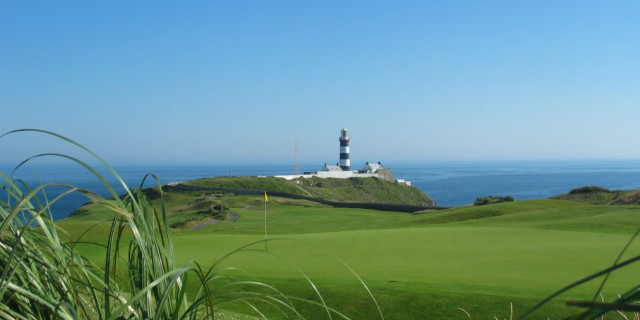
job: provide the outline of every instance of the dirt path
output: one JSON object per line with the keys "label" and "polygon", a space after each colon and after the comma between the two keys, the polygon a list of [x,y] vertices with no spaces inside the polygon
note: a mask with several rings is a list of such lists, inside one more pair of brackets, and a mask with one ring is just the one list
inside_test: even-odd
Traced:
{"label": "dirt path", "polygon": [[303,188],[297,185],[298,184],[293,184],[294,186],[298,188],[304,192],[309,196],[312,197],[313,195]]}
{"label": "dirt path", "polygon": [[190,230],[197,230],[209,225],[215,224],[219,222],[220,221],[216,219],[212,219],[205,222],[195,225],[191,227],[190,226]]}
{"label": "dirt path", "polygon": [[[217,223],[221,221],[216,219],[212,219],[190,227],[190,230],[197,230],[202,228],[206,226],[212,225]],[[235,222],[239,219],[239,215],[235,212],[230,210],[229,215],[227,221],[231,222]]]}

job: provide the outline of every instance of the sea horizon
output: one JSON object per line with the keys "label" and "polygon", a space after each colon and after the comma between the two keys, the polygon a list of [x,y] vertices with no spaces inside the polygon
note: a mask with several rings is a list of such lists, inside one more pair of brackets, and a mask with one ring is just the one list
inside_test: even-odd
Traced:
{"label": "sea horizon", "polygon": [[[611,189],[633,190],[640,187],[640,160],[630,159],[616,159],[612,160],[508,160],[404,161],[381,162],[385,167],[390,168],[396,177],[410,181],[412,185],[434,198],[439,206],[449,207],[470,204],[478,197],[490,195],[511,195],[517,200],[545,198],[568,192],[572,189],[587,185],[596,185]],[[140,163],[117,164],[112,165],[128,187],[138,187],[145,174],[152,173],[156,175],[162,184],[185,181],[202,178],[222,176],[274,176],[294,173],[294,165],[287,163],[256,162],[252,163],[203,164],[159,163],[148,164]],[[76,164],[70,163],[51,163],[35,162],[19,169],[15,178],[23,180],[32,186],[37,184],[39,176],[43,183],[54,182],[62,182],[91,190],[107,197],[106,189],[90,172]],[[63,199],[53,207],[54,219],[63,219],[88,200],[80,195],[72,195]],[[103,166],[99,164],[93,167],[120,193],[124,193],[124,189],[113,175]],[[325,163],[300,162],[299,172],[320,170]],[[0,168],[5,175],[9,175],[14,166],[0,164]],[[365,162],[352,161],[352,169],[359,169]],[[144,187],[155,185],[154,179],[148,179]],[[53,188],[52,194],[62,192],[57,188]]]}

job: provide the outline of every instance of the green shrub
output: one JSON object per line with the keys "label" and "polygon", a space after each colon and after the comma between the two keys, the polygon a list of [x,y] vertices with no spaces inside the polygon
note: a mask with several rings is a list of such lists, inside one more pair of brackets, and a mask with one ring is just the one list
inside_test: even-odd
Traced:
{"label": "green shrub", "polygon": [[612,191],[606,188],[601,187],[592,185],[588,186],[585,186],[577,188],[570,190],[569,194],[573,195],[577,194],[596,193],[612,193]]}
{"label": "green shrub", "polygon": [[478,206],[496,203],[505,202],[510,202],[515,201],[513,197],[509,195],[505,196],[489,195],[490,196],[476,198],[476,199],[473,205]]}
{"label": "green shrub", "polygon": [[606,188],[590,185],[592,186],[585,186],[573,189],[566,194],[562,194],[551,197],[553,199],[567,200],[593,204],[624,204],[628,202],[622,200],[614,201],[630,191],[622,190],[610,190]]}

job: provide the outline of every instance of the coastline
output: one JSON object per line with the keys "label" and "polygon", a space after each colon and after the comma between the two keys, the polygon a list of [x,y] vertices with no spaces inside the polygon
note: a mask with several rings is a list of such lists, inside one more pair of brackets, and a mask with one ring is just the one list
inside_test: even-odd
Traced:
{"label": "coastline", "polygon": [[[612,189],[622,189],[631,190],[640,188],[640,160],[547,160],[535,161],[449,161],[427,162],[387,162],[398,178],[410,180],[413,186],[430,195],[442,207],[458,206],[471,203],[478,197],[490,195],[511,195],[517,200],[545,198],[567,192],[571,189],[587,185],[596,185]],[[137,187],[145,174],[151,172],[157,175],[162,184],[216,176],[237,176],[268,175],[273,176],[293,172],[293,166],[286,164],[246,164],[182,165],[172,164],[160,165],[156,164],[147,166],[139,164],[114,166],[127,185]],[[107,197],[106,191],[99,181],[88,172],[76,165],[45,165],[35,164],[21,169],[15,178],[19,178],[32,185],[37,184],[37,175],[44,182],[62,182],[89,189]],[[87,201],[82,195],[72,195],[62,199],[53,206],[55,220],[65,217]],[[124,188],[118,184],[116,179],[98,168],[101,173],[105,173],[105,179],[115,187],[117,192],[124,193]],[[300,166],[302,170],[312,170],[317,168],[306,163]],[[12,168],[6,165],[0,168],[4,174],[9,174]],[[60,188],[53,188],[47,193],[55,194],[60,192]],[[146,187],[155,185],[154,180],[148,180]]]}

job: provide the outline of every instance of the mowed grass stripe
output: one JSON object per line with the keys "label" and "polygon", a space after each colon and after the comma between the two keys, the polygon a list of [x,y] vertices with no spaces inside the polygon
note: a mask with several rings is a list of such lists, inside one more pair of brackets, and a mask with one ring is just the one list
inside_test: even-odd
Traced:
{"label": "mowed grass stripe", "polygon": [[[386,229],[413,227],[424,227],[438,225],[461,225],[490,227],[531,228],[633,234],[640,225],[640,206],[587,205],[570,201],[545,199],[537,200],[520,201],[477,207],[468,206],[439,211],[431,211],[414,215],[403,213],[358,209],[336,208],[325,206],[311,206],[289,205],[273,201],[268,204],[269,234],[290,234],[319,233],[351,230]],[[244,208],[233,208],[241,217],[236,223],[223,222],[206,228],[202,232],[220,231],[229,234],[264,234],[264,203]]]}
{"label": "mowed grass stripe", "polygon": [[414,224],[430,225],[439,224],[463,224],[469,226],[485,226],[494,227],[498,226],[583,231],[633,234],[640,226],[640,206],[634,205],[621,206],[601,205],[592,205],[570,201],[542,199],[538,200],[517,201],[477,207],[471,206],[453,208],[437,212],[431,212],[416,216]]}
{"label": "mowed grass stripe", "polygon": [[592,205],[587,207],[577,206],[568,206],[550,210],[536,210],[525,212],[518,212],[513,214],[461,222],[459,223],[469,226],[516,227],[595,232],[617,233],[631,235],[640,227],[640,206],[620,206]]}
{"label": "mowed grass stripe", "polygon": [[[279,240],[269,243],[269,250],[296,265],[315,278],[340,280],[350,278],[349,272],[327,253],[334,254],[342,259],[364,279],[373,280],[407,282],[417,282],[440,285],[444,288],[473,287],[476,292],[492,292],[534,295],[549,293],[578,279],[610,265],[630,237],[617,234],[512,228],[485,228],[440,227],[436,228],[415,228],[380,230],[368,230],[287,236],[278,236]],[[227,252],[251,241],[259,241],[261,236],[182,234],[175,239],[179,263],[194,259],[206,263]],[[288,278],[299,277],[289,265],[272,256],[256,252],[235,255],[227,262],[229,266],[241,267],[249,272],[263,276]],[[639,271],[639,267],[630,267],[616,274],[609,280],[608,293],[618,293],[629,289],[628,279]],[[581,287],[580,292],[592,292],[593,286]],[[635,244],[629,251],[640,252],[640,245]],[[255,249],[264,248],[262,244]]]}

